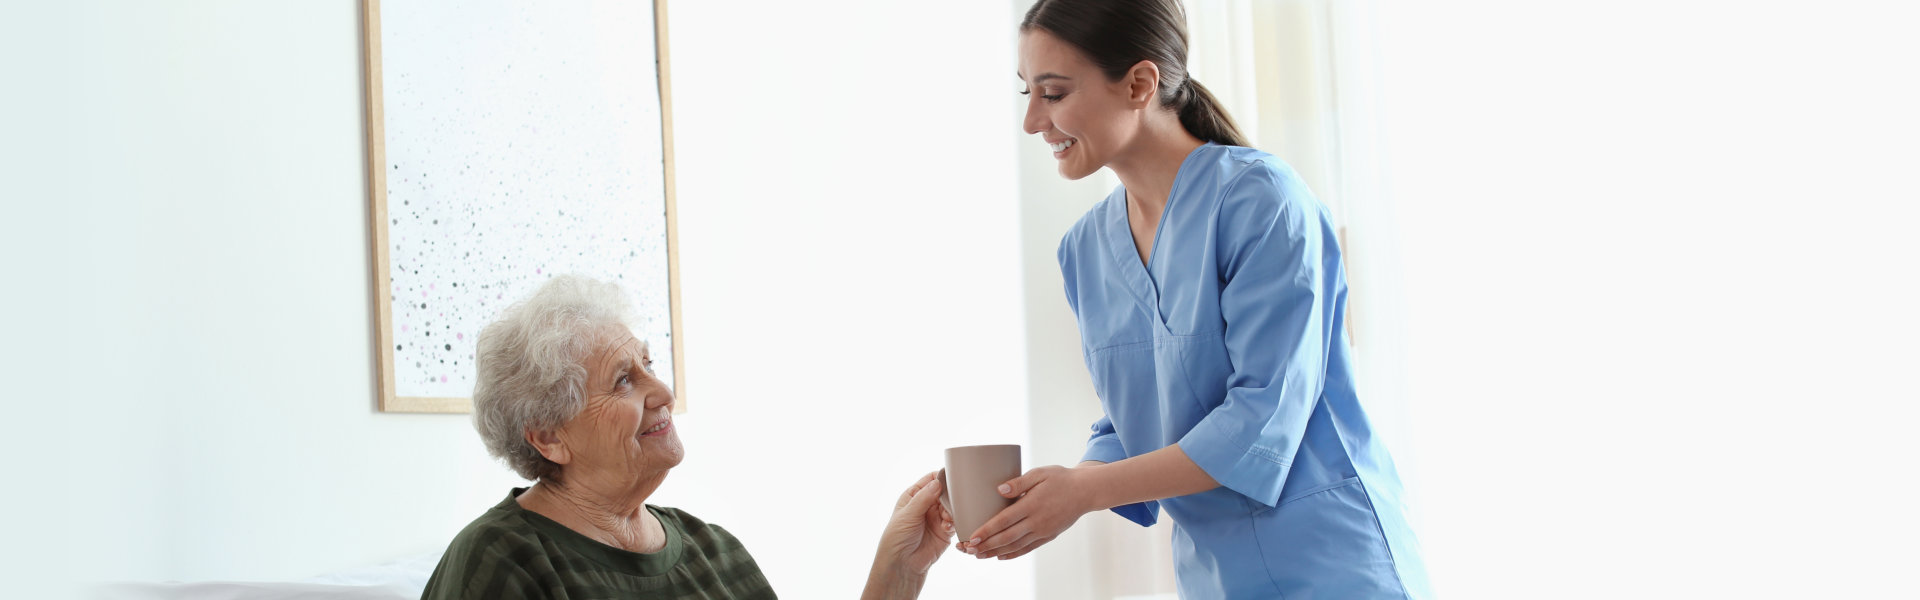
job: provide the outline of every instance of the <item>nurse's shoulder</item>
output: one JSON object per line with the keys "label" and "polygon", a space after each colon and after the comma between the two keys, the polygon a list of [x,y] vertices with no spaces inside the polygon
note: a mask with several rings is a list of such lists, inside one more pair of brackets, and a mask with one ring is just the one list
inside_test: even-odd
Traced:
{"label": "nurse's shoulder", "polygon": [[1198,151],[1207,153],[1192,164],[1196,171],[1189,180],[1187,196],[1205,199],[1203,205],[1192,208],[1212,216],[1223,226],[1225,234],[1256,234],[1277,217],[1291,227],[1302,227],[1329,220],[1331,216],[1327,209],[1313,194],[1295,169],[1276,156],[1256,149],[1236,146],[1208,145]]}
{"label": "nurse's shoulder", "polygon": [[1277,156],[1257,149],[1237,146],[1207,145],[1198,150],[1207,154],[1198,157],[1195,165],[1199,171],[1193,178],[1196,196],[1208,198],[1215,203],[1251,203],[1263,205],[1270,209],[1289,204],[1299,208],[1307,208],[1309,215],[1323,208],[1295,169]]}

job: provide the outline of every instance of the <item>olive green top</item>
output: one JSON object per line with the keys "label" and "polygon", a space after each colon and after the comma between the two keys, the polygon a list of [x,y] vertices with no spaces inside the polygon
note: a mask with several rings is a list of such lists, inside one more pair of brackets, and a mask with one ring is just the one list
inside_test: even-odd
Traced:
{"label": "olive green top", "polygon": [[751,555],[735,537],[721,527],[704,522],[679,509],[646,505],[666,530],[667,545],[656,553],[635,553],[603,544],[519,505],[516,499],[526,488],[514,488],[506,499],[476,519],[455,537],[426,586],[422,600],[496,598],[540,598],[563,599],[607,598],[680,599],[752,599],[777,598]]}

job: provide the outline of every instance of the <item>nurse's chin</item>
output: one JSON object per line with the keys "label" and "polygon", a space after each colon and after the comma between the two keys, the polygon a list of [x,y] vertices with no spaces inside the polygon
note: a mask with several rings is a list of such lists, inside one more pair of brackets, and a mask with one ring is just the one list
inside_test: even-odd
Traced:
{"label": "nurse's chin", "polygon": [[1095,166],[1090,168],[1072,163],[1062,159],[1058,166],[1058,171],[1066,180],[1077,181],[1085,178],[1099,170],[1100,166]]}

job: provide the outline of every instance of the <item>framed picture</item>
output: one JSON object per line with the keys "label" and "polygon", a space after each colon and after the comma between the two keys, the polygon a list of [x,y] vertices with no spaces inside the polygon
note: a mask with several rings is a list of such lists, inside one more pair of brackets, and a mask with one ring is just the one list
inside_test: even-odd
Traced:
{"label": "framed picture", "polygon": [[506,306],[526,296],[554,274],[577,273],[622,284],[641,315],[634,334],[650,344],[658,373],[676,390],[676,412],[684,411],[687,399],[679,307],[665,2],[458,3],[415,0],[363,0],[370,200],[380,411],[470,413],[476,336]]}

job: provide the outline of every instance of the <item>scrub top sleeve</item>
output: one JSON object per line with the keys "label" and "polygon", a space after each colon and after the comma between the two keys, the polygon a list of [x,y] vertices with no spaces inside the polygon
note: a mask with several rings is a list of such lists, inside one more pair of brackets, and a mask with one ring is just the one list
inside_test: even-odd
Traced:
{"label": "scrub top sleeve", "polygon": [[1092,426],[1093,434],[1088,441],[1081,461],[1097,461],[1105,463],[1113,463],[1129,458],[1109,418],[1103,415]]}
{"label": "scrub top sleeve", "polygon": [[[1092,460],[1110,464],[1129,458],[1109,418],[1103,416],[1092,425],[1093,435],[1088,441],[1086,451],[1083,455],[1082,461]],[[1157,522],[1158,506],[1157,500],[1118,506],[1111,509],[1116,514],[1142,526],[1151,526]]]}
{"label": "scrub top sleeve", "polygon": [[1229,187],[1217,217],[1221,286],[1219,294],[1230,373],[1225,398],[1177,443],[1196,464],[1221,485],[1269,506],[1277,505],[1291,463],[1322,390],[1336,289],[1330,289],[1328,261],[1338,261],[1338,251],[1324,247],[1323,211],[1295,175],[1263,164],[1242,175]]}

